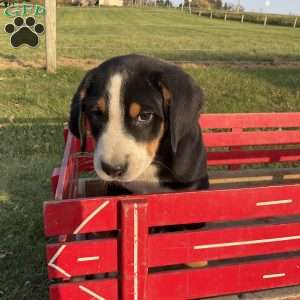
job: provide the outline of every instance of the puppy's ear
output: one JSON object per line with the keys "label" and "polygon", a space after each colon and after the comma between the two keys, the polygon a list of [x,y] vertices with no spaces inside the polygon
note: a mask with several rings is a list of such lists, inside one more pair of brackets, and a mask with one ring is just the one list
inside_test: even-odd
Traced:
{"label": "puppy's ear", "polygon": [[170,126],[171,142],[173,152],[175,153],[178,145],[182,137],[184,137],[192,127],[198,124],[198,120],[203,101],[203,94],[201,90],[190,76],[178,67],[174,66],[170,66],[160,74],[158,84],[161,90],[161,93],[164,99],[164,106],[167,108],[169,121]]}
{"label": "puppy's ear", "polygon": [[92,74],[92,71],[89,71],[84,78],[80,84],[72,100],[70,113],[69,124],[69,128],[73,135],[80,138],[81,143],[81,151],[84,151],[86,139],[86,128],[85,105],[85,100],[90,83]]}

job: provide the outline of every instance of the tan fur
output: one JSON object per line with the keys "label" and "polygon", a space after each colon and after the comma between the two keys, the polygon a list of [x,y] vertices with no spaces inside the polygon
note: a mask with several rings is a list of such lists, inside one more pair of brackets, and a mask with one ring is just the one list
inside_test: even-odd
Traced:
{"label": "tan fur", "polygon": [[168,88],[166,87],[160,82],[159,85],[161,87],[164,100],[164,106],[165,108],[169,106],[172,98],[172,94]]}
{"label": "tan fur", "polygon": [[162,124],[159,134],[159,136],[153,140],[148,143],[147,144],[146,146],[148,154],[151,156],[149,157],[154,157],[159,146],[160,141],[163,135],[164,129],[164,125]]}
{"label": "tan fur", "polygon": [[132,102],[130,106],[129,113],[130,117],[134,119],[137,118],[138,114],[139,115],[141,111],[141,105],[135,102]]}
{"label": "tan fur", "polygon": [[97,105],[98,108],[103,114],[106,110],[106,103],[104,98],[102,97],[98,100]]}

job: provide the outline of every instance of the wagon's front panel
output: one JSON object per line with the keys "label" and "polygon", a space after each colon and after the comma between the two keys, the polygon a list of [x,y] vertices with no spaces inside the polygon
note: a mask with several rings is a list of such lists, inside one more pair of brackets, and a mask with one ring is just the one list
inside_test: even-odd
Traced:
{"label": "wagon's front panel", "polygon": [[[118,299],[118,295],[123,299],[188,299],[292,285],[300,283],[300,259],[297,255],[300,248],[300,221],[286,216],[297,216],[300,210],[300,186],[295,186],[273,187],[223,191],[211,191],[196,193],[152,195],[139,197],[81,199],[47,203],[45,207],[46,236],[68,235],[70,241],[48,245],[47,250],[49,278],[64,281],[50,287],[52,299],[90,299],[93,292],[95,299]],[[201,268],[190,268],[190,264],[208,261],[208,266]],[[206,226],[198,229],[196,223],[207,222]],[[277,217],[270,220],[265,217]],[[178,224],[194,224],[182,226]],[[85,240],[77,240],[78,236]]]}

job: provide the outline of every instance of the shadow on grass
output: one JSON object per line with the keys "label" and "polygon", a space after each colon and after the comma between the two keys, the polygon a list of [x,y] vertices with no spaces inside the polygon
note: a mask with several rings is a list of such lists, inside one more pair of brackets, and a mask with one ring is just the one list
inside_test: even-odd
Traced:
{"label": "shadow on grass", "polygon": [[45,259],[45,241],[43,233],[42,208],[43,201],[52,199],[50,192],[50,179],[53,168],[58,165],[62,157],[63,147],[63,124],[43,124],[36,122],[32,124],[7,125],[0,129],[0,151],[1,155],[0,166],[1,170],[0,177],[0,282],[0,298],[5,300],[18,299],[26,299],[43,300],[47,299],[47,281]]}

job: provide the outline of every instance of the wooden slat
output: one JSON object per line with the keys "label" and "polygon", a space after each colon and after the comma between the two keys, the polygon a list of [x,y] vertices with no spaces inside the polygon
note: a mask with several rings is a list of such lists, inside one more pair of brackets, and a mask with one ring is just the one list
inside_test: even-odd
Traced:
{"label": "wooden slat", "polygon": [[51,182],[52,194],[55,195],[59,179],[60,173],[60,168],[55,168],[52,173],[51,178]]}
{"label": "wooden slat", "polygon": [[[149,204],[148,219],[149,226],[162,226],[174,224],[179,224],[236,220],[241,220],[261,217],[265,217],[289,215],[297,215],[300,210],[300,185],[288,185],[286,186],[278,186],[249,188],[230,190],[202,191],[183,193],[159,194],[134,196],[130,196],[119,198],[106,198],[80,199],[52,202],[46,202],[44,207],[45,229],[45,234],[49,236],[74,233],[76,229],[92,215],[95,214],[92,219],[80,228],[80,233],[95,232],[99,231],[112,230],[117,228],[117,219],[116,204],[120,199],[129,200],[140,199],[147,200]],[[257,203],[275,201],[280,201],[283,200],[290,200],[289,204],[257,206]]]}
{"label": "wooden slat", "polygon": [[81,199],[59,201],[55,202],[54,201],[46,202],[44,206],[44,224],[45,234],[49,236],[65,234],[74,234],[92,232],[111,230],[117,229],[116,202],[114,199],[104,198],[106,199],[92,198],[83,200]]}
{"label": "wooden slat", "polygon": [[300,131],[292,130],[288,131],[259,131],[243,132],[242,134],[233,132],[211,133],[204,133],[203,137],[206,147],[218,147],[241,146],[247,146],[270,145],[275,145],[300,144]]}
{"label": "wooden slat", "polygon": [[72,190],[70,187],[71,181],[74,176],[79,174],[75,174],[74,164],[74,160],[70,159],[72,158],[72,154],[77,152],[79,148],[79,142],[70,132],[68,135],[64,153],[64,155],[61,167],[60,174],[59,178],[55,195],[55,200],[60,200],[68,198]]}
{"label": "wooden slat", "polygon": [[50,286],[50,300],[89,300],[93,299],[98,300],[114,300],[118,299],[118,283],[117,279],[110,279],[106,280],[97,280],[83,281],[79,282],[58,284]]}
{"label": "wooden slat", "polygon": [[121,268],[120,272],[121,278],[121,300],[128,300],[147,299],[146,293],[147,289],[148,263],[148,226],[147,209],[148,203],[145,201],[123,201],[121,204]]}
{"label": "wooden slat", "polygon": [[148,290],[148,300],[176,300],[201,298],[214,296],[218,295],[233,294],[249,291],[259,290],[300,284],[300,278],[299,267],[300,261],[299,257],[292,259],[273,260],[261,262],[249,263],[240,264],[183,271],[163,272],[149,275]]}
{"label": "wooden slat", "polygon": [[262,163],[287,162],[300,161],[300,149],[277,150],[273,150],[243,150],[235,151],[213,152],[208,152],[208,164],[212,166],[215,165],[251,164]]}
{"label": "wooden slat", "polygon": [[155,267],[165,265],[183,264],[205,260],[209,261],[221,259],[260,255],[300,250],[300,223],[292,224],[249,226],[210,230],[157,234],[149,236],[149,267]]}
{"label": "wooden slat", "polygon": [[202,114],[199,121],[202,128],[210,129],[235,128],[261,128],[296,127],[300,127],[300,113],[299,112],[295,113],[252,113],[230,114]]}
{"label": "wooden slat", "polygon": [[253,169],[233,170],[235,171],[229,170],[223,170],[209,171],[210,178],[213,179],[240,178],[246,177],[250,177],[271,176],[269,177],[277,176],[284,177],[289,175],[293,175],[300,174],[300,170],[299,166],[294,168],[265,168]]}
{"label": "wooden slat", "polygon": [[47,248],[48,275],[49,279],[59,278],[63,278],[67,279],[71,277],[82,275],[95,274],[107,272],[113,272],[117,271],[117,239],[106,239],[104,240],[91,240],[76,242],[63,243],[48,245]]}

